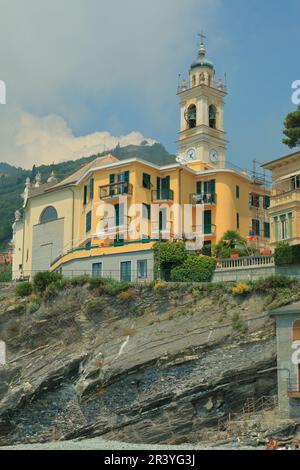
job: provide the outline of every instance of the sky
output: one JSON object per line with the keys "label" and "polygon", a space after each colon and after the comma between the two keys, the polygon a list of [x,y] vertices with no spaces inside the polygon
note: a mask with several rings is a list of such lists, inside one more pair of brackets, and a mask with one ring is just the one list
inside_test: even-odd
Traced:
{"label": "sky", "polygon": [[242,167],[251,167],[253,159],[262,162],[287,154],[291,151],[281,143],[284,116],[296,108],[291,99],[293,81],[300,79],[298,55],[300,40],[298,20],[300,16],[300,0],[131,0],[13,0],[0,0],[0,79],[6,83],[6,105],[0,105],[0,160],[22,167],[62,161],[90,155],[118,145],[139,144],[146,138],[150,143],[159,141],[172,153],[176,152],[176,141],[179,128],[179,105],[176,93],[179,73],[187,77],[190,65],[197,56],[198,34],[203,29],[206,35],[207,57],[215,63],[216,79],[227,74],[228,90],[225,111],[225,125],[229,141],[227,160]]}

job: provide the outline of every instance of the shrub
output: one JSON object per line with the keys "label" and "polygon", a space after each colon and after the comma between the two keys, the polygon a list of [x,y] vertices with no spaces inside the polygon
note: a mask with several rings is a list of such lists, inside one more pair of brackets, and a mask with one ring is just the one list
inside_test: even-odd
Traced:
{"label": "shrub", "polygon": [[278,243],[275,249],[275,265],[279,266],[290,265],[288,264],[293,264],[293,253],[292,248],[288,243],[284,242],[279,242],[281,243]]}
{"label": "shrub", "polygon": [[167,282],[163,280],[157,280],[154,285],[154,290],[159,290],[163,289],[167,286]]}
{"label": "shrub", "polygon": [[129,289],[130,285],[130,283],[123,281],[118,281],[111,279],[104,279],[104,291],[107,295],[111,296],[115,296]]}
{"label": "shrub", "polygon": [[186,248],[184,242],[172,242],[169,241],[165,242],[158,242],[153,246],[154,252],[154,272],[157,277],[158,265],[158,259],[160,258],[161,273],[163,277],[167,280],[169,280],[171,276],[171,272],[173,268],[179,265],[184,262],[187,256]]}
{"label": "shrub", "polygon": [[174,267],[171,273],[171,277],[172,281],[185,282],[185,281],[196,282],[206,282],[211,280],[213,275],[214,270],[216,265],[216,260],[212,258],[203,256],[199,256],[195,254],[190,254],[181,266]]}
{"label": "shrub", "polygon": [[46,272],[40,272],[35,275],[34,278],[33,282],[34,290],[39,293],[43,293],[50,284],[57,282],[63,279],[60,273],[54,272],[44,271]]}
{"label": "shrub", "polygon": [[1,263],[0,266],[0,282],[10,282],[12,279],[12,265],[8,263]]}
{"label": "shrub", "polygon": [[31,295],[33,290],[32,283],[30,282],[23,282],[19,284],[17,284],[16,289],[16,296],[19,297],[27,297]]}
{"label": "shrub", "polygon": [[90,283],[92,278],[89,275],[85,274],[83,275],[77,276],[72,278],[70,282],[72,286],[83,286]]}
{"label": "shrub", "polygon": [[271,276],[267,278],[252,282],[253,290],[256,292],[265,292],[272,289],[276,289],[280,288],[289,287],[298,282],[294,279],[292,279],[286,276],[278,275],[274,276]]}
{"label": "shrub", "polygon": [[120,301],[124,302],[128,302],[134,299],[136,295],[136,294],[133,288],[129,288],[129,289],[120,293],[119,293],[118,297]]}
{"label": "shrub", "polygon": [[250,290],[250,286],[244,283],[240,283],[242,282],[238,283],[232,288],[232,294],[235,295],[246,295]]}

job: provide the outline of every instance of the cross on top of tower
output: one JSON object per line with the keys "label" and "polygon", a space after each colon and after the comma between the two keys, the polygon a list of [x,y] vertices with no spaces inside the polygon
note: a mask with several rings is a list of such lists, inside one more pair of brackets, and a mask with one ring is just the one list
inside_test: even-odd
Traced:
{"label": "cross on top of tower", "polygon": [[204,45],[204,40],[206,39],[206,35],[205,37],[204,33],[202,29],[201,33],[198,33],[198,37],[199,36],[201,41],[200,45]]}

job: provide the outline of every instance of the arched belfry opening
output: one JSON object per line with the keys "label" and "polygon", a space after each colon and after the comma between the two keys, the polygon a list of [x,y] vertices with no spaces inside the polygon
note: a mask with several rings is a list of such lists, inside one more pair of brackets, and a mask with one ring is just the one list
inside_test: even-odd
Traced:
{"label": "arched belfry opening", "polygon": [[216,129],[217,125],[217,111],[215,106],[214,105],[210,105],[209,108],[209,127],[212,128]]}
{"label": "arched belfry opening", "polygon": [[196,123],[197,115],[196,107],[193,103],[193,105],[190,105],[186,112],[186,116],[185,116],[188,126],[189,129],[195,128],[196,127]]}

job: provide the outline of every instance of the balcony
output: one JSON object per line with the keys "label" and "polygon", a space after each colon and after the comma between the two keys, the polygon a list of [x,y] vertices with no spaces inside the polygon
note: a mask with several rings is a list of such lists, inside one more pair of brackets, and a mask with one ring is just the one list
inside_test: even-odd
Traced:
{"label": "balcony", "polygon": [[191,194],[190,197],[190,202],[191,204],[200,205],[215,205],[217,200],[217,196],[216,194],[212,194],[208,193],[206,194]]}
{"label": "balcony", "polygon": [[100,222],[104,230],[101,229],[97,232],[96,236],[103,239],[104,238],[113,239],[120,235],[127,235],[130,222],[131,222],[131,218],[127,216],[123,216],[121,220],[117,221],[116,218],[112,217],[102,218]]}
{"label": "balcony", "polygon": [[283,192],[276,190],[273,194],[271,198],[271,209],[277,207],[281,205],[288,204],[289,206],[298,205],[300,204],[300,189],[294,189],[296,190],[282,191]]}
{"label": "balcony", "polygon": [[169,202],[174,200],[174,191],[170,189],[168,190],[162,190],[159,195],[158,190],[153,190],[152,193],[152,202],[156,203],[159,202]]}
{"label": "balcony", "polygon": [[194,225],[190,228],[192,228],[192,233],[195,234],[204,235],[204,237],[214,237],[216,233],[216,225],[214,224],[204,224],[204,226],[196,225]]}
{"label": "balcony", "polygon": [[118,182],[120,183],[108,184],[110,185],[101,186],[99,189],[99,197],[101,200],[105,200],[115,198],[123,195],[127,196],[131,196],[133,192],[133,185],[127,182]]}

